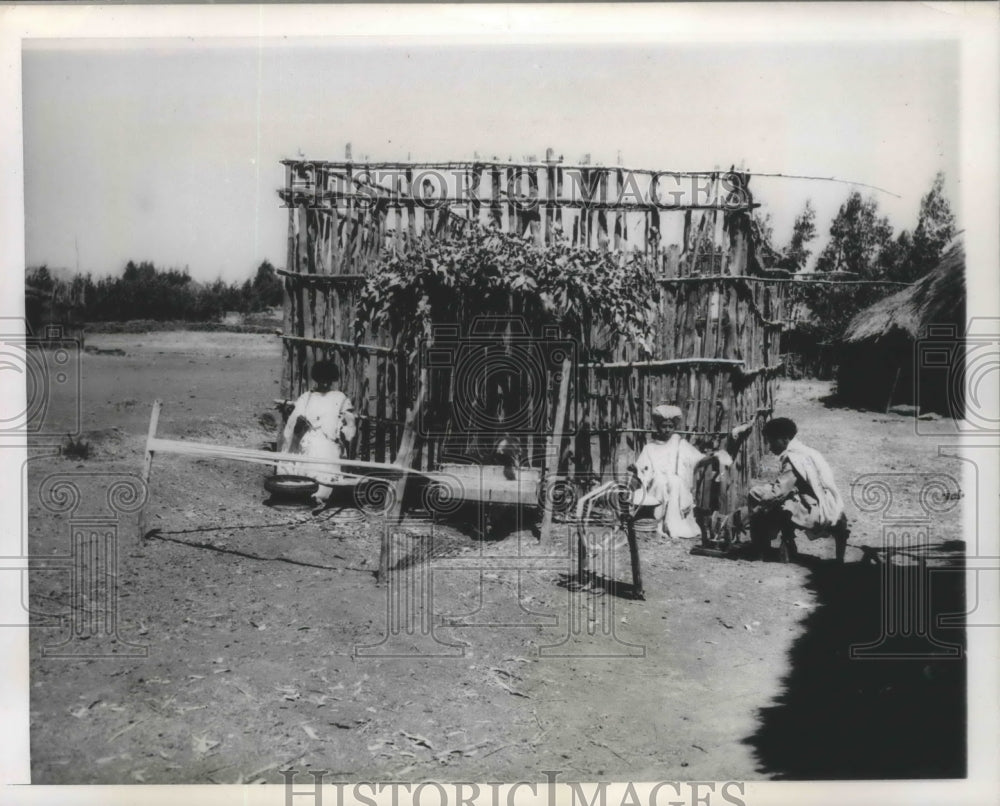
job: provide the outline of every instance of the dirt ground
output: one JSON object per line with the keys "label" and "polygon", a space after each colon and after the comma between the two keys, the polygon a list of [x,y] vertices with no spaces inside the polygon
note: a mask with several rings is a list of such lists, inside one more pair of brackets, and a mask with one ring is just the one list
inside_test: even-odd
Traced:
{"label": "dirt ground", "polygon": [[[134,511],[117,520],[116,641],[87,632],[84,616],[94,604],[76,595],[65,565],[31,573],[31,752],[34,783],[281,783],[280,769],[326,769],[334,780],[545,780],[544,771],[558,771],[560,781],[957,777],[965,772],[965,664],[939,647],[963,647],[961,628],[886,632],[883,603],[892,599],[882,565],[861,562],[861,546],[882,547],[885,513],[860,509],[851,496],[852,481],[879,473],[896,507],[920,518],[918,542],[934,544],[937,558],[961,558],[960,506],[920,507],[920,490],[942,475],[961,481],[960,461],[938,455],[938,441],[916,434],[912,417],[828,407],[824,382],[784,382],[776,412],[796,419],[803,440],[826,453],[844,491],[853,531],[846,566],[834,566],[832,541],[800,542],[801,558],[794,564],[692,556],[690,542],[646,539],[641,546],[646,600],[632,601],[612,586],[601,595],[572,589],[572,536],[562,531],[546,546],[515,524],[488,541],[458,526],[408,519],[396,543],[425,560],[411,563],[385,588],[374,584],[383,519],[349,509],[322,517],[263,505],[265,467],[171,455],[156,457],[147,507],[150,539],[138,541]],[[159,436],[256,447],[270,440],[280,367],[277,339],[253,334],[168,333],[90,336],[82,367],[82,428],[92,454],[76,460],[36,444],[29,462],[29,539],[33,558],[70,553],[73,519],[104,509],[113,475],[139,474],[152,399],[163,399]],[[47,476],[68,473],[82,493],[76,511],[52,511],[37,494]],[[933,574],[929,614],[963,611],[961,573]],[[62,400],[48,415],[72,423],[73,402]],[[620,550],[616,578],[628,581],[627,551]],[[904,563],[900,585],[921,571]],[[852,659],[850,648],[868,644],[868,656]],[[887,649],[910,651],[911,659],[885,657]]]}

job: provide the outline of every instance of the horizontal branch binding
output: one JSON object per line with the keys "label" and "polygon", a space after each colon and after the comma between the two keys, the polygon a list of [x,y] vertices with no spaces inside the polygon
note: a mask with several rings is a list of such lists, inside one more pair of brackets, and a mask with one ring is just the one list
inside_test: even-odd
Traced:
{"label": "horizontal branch binding", "polygon": [[713,364],[734,367],[743,366],[746,362],[737,359],[705,358],[693,357],[692,358],[652,360],[646,361],[624,361],[603,363],[599,362],[581,364],[582,367],[598,370],[607,369],[621,369],[664,368],[674,366],[683,366],[703,364],[709,365]]}
{"label": "horizontal branch binding", "polygon": [[761,282],[769,284],[780,283],[789,283],[797,285],[811,285],[815,284],[838,285],[872,285],[895,286],[908,286],[912,284],[898,281],[878,280],[822,280],[762,277],[751,275],[694,275],[681,277],[670,277],[662,276],[657,278],[657,282],[661,284],[722,281],[726,282],[743,281]]}
{"label": "horizontal branch binding", "polygon": [[290,335],[285,334],[281,331],[275,330],[275,335],[280,336],[284,341],[288,341],[323,346],[333,346],[351,351],[372,352],[388,354],[395,354],[400,352],[398,349],[374,345],[355,344],[355,343],[331,339],[313,338]]}
{"label": "horizontal branch binding", "polygon": [[284,269],[276,269],[278,275],[286,277],[310,281],[333,284],[338,283],[363,283],[366,279],[366,275],[360,274],[320,274],[288,271]]}
{"label": "horizontal branch binding", "polygon": [[636,168],[590,164],[573,164],[556,161],[515,162],[511,161],[477,160],[434,162],[350,161],[295,160],[280,160],[282,165],[293,168],[303,167],[317,167],[325,170],[336,169],[361,169],[398,170],[402,172],[409,170],[441,170],[458,169],[462,170],[515,169],[532,169],[543,170],[549,168],[554,168],[595,172],[617,172],[656,175],[711,177],[743,172],[716,169],[707,171],[667,171],[660,169]]}

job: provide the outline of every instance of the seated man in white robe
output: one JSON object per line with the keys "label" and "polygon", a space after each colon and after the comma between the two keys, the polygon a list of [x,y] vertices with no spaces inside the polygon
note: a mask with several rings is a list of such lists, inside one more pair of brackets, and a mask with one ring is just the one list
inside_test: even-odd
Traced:
{"label": "seated man in white robe", "polygon": [[341,478],[339,460],[346,455],[346,448],[357,432],[353,404],[343,392],[332,388],[340,376],[338,367],[332,361],[317,361],[310,372],[314,388],[299,396],[285,426],[279,451],[302,454],[311,458],[330,460],[324,464],[308,462],[280,462],[276,471],[280,474],[307,476],[316,480],[321,485],[313,497],[318,505],[325,505],[333,490],[333,484]]}
{"label": "seated man in white robe", "polygon": [[749,490],[747,508],[733,514],[736,519],[749,522],[751,540],[756,551],[762,555],[767,554],[774,538],[781,535],[783,551],[782,558],[788,560],[796,554],[795,535],[800,529],[811,539],[827,536],[834,536],[837,562],[843,562],[849,532],[842,499],[829,464],[819,452],[797,439],[797,426],[789,418],[775,418],[765,424],[763,432],[770,451],[779,456],[780,468],[778,477],[771,483],[754,486]]}
{"label": "seated man in white robe", "polygon": [[[653,433],[633,466],[640,487],[633,492],[632,504],[638,506],[653,506],[658,535],[684,539],[692,539],[702,536],[702,530],[695,516],[694,488],[696,470],[718,460],[720,475],[724,475],[733,462],[729,450],[722,449],[711,454],[704,454],[676,432],[683,415],[677,406],[662,404],[652,411]],[[750,430],[751,424],[737,427],[730,435],[729,445],[738,444],[739,439]]]}

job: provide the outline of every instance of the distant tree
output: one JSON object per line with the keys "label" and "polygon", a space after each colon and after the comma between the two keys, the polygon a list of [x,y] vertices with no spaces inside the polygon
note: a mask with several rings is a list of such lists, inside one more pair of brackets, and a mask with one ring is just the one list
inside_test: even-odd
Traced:
{"label": "distant tree", "polygon": [[887,262],[885,275],[891,279],[906,282],[914,282],[936,266],[946,245],[954,237],[956,229],[954,216],[944,191],[945,175],[940,172],[935,175],[930,191],[921,199],[918,221],[912,237],[908,236],[905,244],[899,244],[894,262]]}
{"label": "distant tree", "polygon": [[284,284],[278,276],[275,268],[269,261],[265,260],[260,264],[252,281],[248,280],[244,285],[243,290],[244,302],[243,309],[248,312],[256,312],[282,304],[284,296]]}
{"label": "distant tree", "polygon": [[902,230],[895,239],[886,244],[879,258],[880,268],[879,274],[889,280],[899,280],[908,274],[907,266],[911,258],[913,246],[913,240],[909,230]]}
{"label": "distant tree", "polygon": [[770,212],[755,211],[752,215],[751,222],[757,253],[757,258],[763,268],[774,268],[780,263],[781,253],[774,245],[773,222]]}
{"label": "distant tree", "polygon": [[815,211],[810,200],[806,200],[803,211],[794,221],[792,234],[789,244],[783,251],[778,267],[794,273],[803,270],[812,250],[807,246],[816,238]]}
{"label": "distant tree", "polygon": [[150,262],[144,261],[137,265],[131,260],[126,264],[123,274],[122,279],[125,283],[132,284],[139,284],[151,282],[155,280],[156,272],[155,266]]}
{"label": "distant tree", "polygon": [[[863,279],[883,279],[885,272],[885,261],[894,255],[900,244],[892,239],[892,228],[887,219],[879,214],[877,203],[873,198],[865,199],[856,191],[850,194],[839,210],[830,227],[830,240],[817,259],[816,272],[848,271],[857,274]],[[850,320],[861,310],[891,292],[891,286],[849,284],[839,285],[809,284],[802,289],[802,296],[813,316],[813,326],[819,343],[829,343],[839,339]]]}
{"label": "distant tree", "polygon": [[38,267],[30,268],[26,271],[25,282],[37,291],[45,293],[50,293],[53,289],[55,285],[55,280],[45,264]]}
{"label": "distant tree", "polygon": [[840,208],[831,225],[830,232],[831,239],[818,258],[816,270],[820,272],[847,271],[868,279],[878,279],[881,273],[881,254],[892,239],[892,227],[887,218],[879,215],[877,203],[874,198],[865,199],[855,190]]}

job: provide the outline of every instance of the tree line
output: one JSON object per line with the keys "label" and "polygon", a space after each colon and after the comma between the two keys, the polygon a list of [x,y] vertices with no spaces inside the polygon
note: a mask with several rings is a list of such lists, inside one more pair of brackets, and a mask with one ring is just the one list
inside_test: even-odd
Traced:
{"label": "tree line", "polygon": [[[945,175],[939,172],[921,201],[916,226],[912,231],[904,229],[897,234],[887,218],[879,210],[877,200],[852,190],[829,226],[830,239],[816,258],[813,277],[819,279],[848,272],[854,279],[907,283],[918,281],[937,265],[945,247],[956,234],[956,222],[944,189]],[[817,341],[831,343],[840,338],[851,320],[857,313],[882,298],[899,290],[900,286],[846,284],[842,285],[805,284],[797,291],[811,314],[799,330],[812,330]],[[764,260],[767,265],[802,275],[812,252],[811,245],[817,234],[814,209],[808,200],[803,210],[795,219],[789,243],[782,248],[772,247],[769,215],[760,217],[756,223],[762,236]]]}
{"label": "tree line", "polygon": [[243,282],[226,283],[220,279],[205,284],[192,279],[186,270],[157,268],[151,261],[128,261],[121,276],[95,279],[91,274],[78,274],[67,280],[58,279],[46,266],[31,268],[26,272],[26,287],[29,299],[44,300],[54,308],[49,315],[51,319],[93,322],[136,320],[207,322],[218,320],[227,312],[254,313],[283,304],[283,283],[273,265],[268,260],[260,264],[254,276]]}

